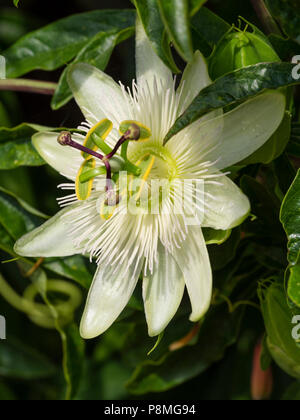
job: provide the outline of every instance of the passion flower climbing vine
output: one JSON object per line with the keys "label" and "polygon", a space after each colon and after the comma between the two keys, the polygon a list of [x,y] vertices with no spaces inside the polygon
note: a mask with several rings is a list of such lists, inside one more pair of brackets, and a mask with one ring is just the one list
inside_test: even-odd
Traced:
{"label": "passion flower climbing vine", "polygon": [[[70,15],[4,43],[5,78],[0,81],[0,122],[0,232],[1,259],[0,294],[6,339],[0,341],[0,393],[10,392],[20,398],[18,389],[8,379],[31,380],[33,396],[47,399],[126,399],[133,395],[160,393],[160,398],[229,399],[299,399],[300,339],[297,322],[300,318],[299,257],[299,141],[300,133],[298,83],[294,73],[300,46],[295,25],[300,22],[300,11],[292,1],[284,2],[285,13],[261,0],[247,2],[244,17],[234,13],[230,20],[219,3],[212,13],[210,1],[164,0],[134,0],[121,9],[102,9]],[[10,113],[19,102],[25,108],[26,122]],[[16,17],[25,13],[26,5],[21,3],[18,10],[10,9]],[[45,377],[45,388],[36,390],[34,381]],[[64,384],[59,381],[60,369],[57,360],[61,353]],[[20,322],[30,333],[28,338],[19,329]],[[292,9],[293,23],[288,20]]]}

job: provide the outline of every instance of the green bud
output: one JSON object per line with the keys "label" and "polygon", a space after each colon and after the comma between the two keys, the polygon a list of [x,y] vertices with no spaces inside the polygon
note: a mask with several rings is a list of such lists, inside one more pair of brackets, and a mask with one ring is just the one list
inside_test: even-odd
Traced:
{"label": "green bud", "polygon": [[213,80],[233,71],[250,65],[253,65],[264,62],[278,62],[280,59],[272,47],[268,39],[252,24],[252,32],[245,31],[235,28],[223,38],[217,46],[210,60],[210,75]]}

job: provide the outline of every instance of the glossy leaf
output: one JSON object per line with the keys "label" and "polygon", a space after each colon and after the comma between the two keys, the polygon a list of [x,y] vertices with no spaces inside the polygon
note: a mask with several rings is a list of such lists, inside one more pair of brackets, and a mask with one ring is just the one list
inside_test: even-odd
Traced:
{"label": "glossy leaf", "polygon": [[14,250],[13,249],[15,241],[14,243],[14,241],[1,224],[0,226],[0,249],[5,252],[13,256],[15,256]]}
{"label": "glossy leaf", "polygon": [[89,289],[93,278],[93,274],[88,270],[87,265],[90,264],[84,257],[78,255],[62,259],[46,260],[44,266],[47,269],[68,279],[75,281],[86,289]]}
{"label": "glossy leaf", "polygon": [[274,283],[265,290],[263,285],[260,291],[261,305],[267,333],[267,344],[273,359],[285,372],[294,377],[300,379],[300,348],[295,339],[293,338],[292,333],[293,326],[292,321],[295,316],[300,314],[299,310],[297,311],[290,308],[287,302],[286,295],[284,291],[283,286],[277,283]]}
{"label": "glossy leaf", "polygon": [[26,233],[35,228],[39,224],[43,221],[41,218],[29,213],[22,207],[20,205],[17,199],[13,196],[0,189],[0,223],[12,238],[16,240]]}
{"label": "glossy leaf", "polygon": [[[73,63],[82,62],[90,64],[103,71],[105,70],[113,51],[116,46],[130,37],[134,35],[135,29],[133,27],[119,31],[101,32],[94,36],[90,41],[78,54],[73,62]],[[72,93],[67,82],[67,73],[68,69],[66,68],[62,74],[58,86],[51,103],[53,109],[55,110],[66,104],[72,97]]]}
{"label": "glossy leaf", "polygon": [[168,32],[170,38],[173,42],[177,50],[183,58],[188,62],[193,59],[193,48],[191,35],[189,21],[189,4],[188,0],[158,0],[160,10],[162,19]]}
{"label": "glossy leaf", "polygon": [[297,55],[300,55],[300,44],[290,39],[287,39],[275,34],[271,34],[269,37],[270,42],[272,43],[273,47],[279,56],[283,61],[291,61],[292,58]]}
{"label": "glossy leaf", "polygon": [[299,307],[300,307],[300,260],[297,265],[293,266],[290,267],[290,274],[288,284],[288,295],[293,302]]}
{"label": "glossy leaf", "polygon": [[178,73],[179,71],[176,65],[172,56],[164,24],[161,18],[160,13],[158,6],[157,0],[133,0],[134,4],[136,7],[139,16],[143,24],[146,33],[154,49],[163,62],[175,73]]}
{"label": "glossy leaf", "polygon": [[207,1],[208,0],[188,0],[189,6],[189,10],[190,16],[194,16],[199,10]]}
{"label": "glossy leaf", "polygon": [[0,170],[13,169],[19,166],[39,166],[44,164],[43,160],[36,151],[32,145],[31,140],[32,135],[36,133],[37,131],[33,125],[23,124],[12,129],[3,127],[0,128]]}
{"label": "glossy leaf", "polygon": [[280,218],[286,232],[288,236],[289,242],[288,246],[289,248],[289,253],[288,258],[291,264],[295,265],[297,263],[300,253],[300,169],[294,181],[283,202],[281,210],[281,214]]}
{"label": "glossy leaf", "polygon": [[165,143],[173,136],[206,114],[214,110],[230,105],[235,105],[252,97],[268,89],[276,89],[282,87],[298,84],[293,78],[292,73],[294,66],[288,63],[271,63],[267,64],[263,63],[241,69],[228,74],[218,79],[206,88],[201,91],[192,103],[182,115],[177,120],[166,136]]}
{"label": "glossy leaf", "polygon": [[191,21],[191,26],[195,33],[200,37],[213,49],[217,44],[223,37],[231,28],[231,27],[228,23],[205,7],[201,7],[201,9],[196,14]]}
{"label": "glossy leaf", "polygon": [[13,128],[0,127],[0,170],[10,170],[22,166],[40,166],[45,164],[44,160],[40,156],[33,146],[31,140],[32,136],[38,132],[49,131],[63,131],[63,128],[53,128],[32,124],[23,123],[23,124]]}
{"label": "glossy leaf", "polygon": [[107,32],[118,29],[119,30],[134,26],[135,22],[135,11],[123,9],[125,10],[98,10],[71,16],[53,23],[45,27],[24,36],[8,49],[2,53],[6,60],[6,71],[7,77],[13,78],[21,76],[35,69],[50,70],[57,69],[72,60],[93,37],[100,32]]}

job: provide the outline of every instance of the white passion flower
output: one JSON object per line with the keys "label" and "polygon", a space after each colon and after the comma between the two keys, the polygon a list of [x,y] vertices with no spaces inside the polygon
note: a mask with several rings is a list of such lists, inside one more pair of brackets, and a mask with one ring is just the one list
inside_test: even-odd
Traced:
{"label": "white passion flower", "polygon": [[[94,338],[108,329],[119,316],[129,301],[141,276],[143,277],[143,296],[150,337],[158,335],[166,328],[178,309],[186,287],[190,298],[192,309],[190,320],[196,323],[206,313],[211,303],[212,289],[212,272],[202,228],[207,227],[219,230],[229,230],[239,225],[250,214],[249,200],[222,170],[244,159],[263,145],[280,125],[285,112],[285,96],[276,91],[268,91],[250,100],[228,113],[214,112],[195,122],[164,144],[163,139],[176,120],[186,109],[201,90],[211,83],[205,61],[200,52],[195,53],[193,61],[187,65],[178,89],[170,71],[155,54],[140,22],[137,22],[136,65],[137,81],[132,83],[132,89],[116,84],[111,77],[91,66],[79,63],[71,67],[68,76],[69,84],[86,120],[79,128],[82,134],[63,133],[57,142],[59,133],[39,133],[33,137],[33,144],[45,161],[71,181],[60,186],[64,190],[69,190],[69,195],[58,201],[64,208],[54,217],[16,243],[15,250],[17,254],[30,257],[63,257],[81,253],[97,260],[98,267],[89,294],[81,325],[81,335],[87,339]],[[176,212],[173,205],[183,180],[198,180],[204,192],[196,201],[197,213],[202,215],[200,224],[191,226],[185,212]],[[158,211],[150,213],[141,202],[141,197],[154,180],[165,180],[167,194],[158,196]],[[127,188],[120,187],[118,171],[127,171],[129,184],[137,180],[142,181],[135,195]],[[136,202],[135,212],[124,211],[126,197]],[[188,187],[187,202],[191,204],[196,194]],[[112,178],[117,184],[111,188],[106,182]],[[115,199],[114,206],[109,200],[113,195]],[[63,148],[61,144],[72,146]]]}

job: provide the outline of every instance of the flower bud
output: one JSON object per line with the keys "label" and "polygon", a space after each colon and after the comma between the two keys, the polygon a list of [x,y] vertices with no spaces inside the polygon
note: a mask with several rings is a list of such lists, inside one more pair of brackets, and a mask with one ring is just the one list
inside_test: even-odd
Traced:
{"label": "flower bud", "polygon": [[252,373],[251,382],[251,389],[252,399],[257,401],[269,399],[272,393],[273,387],[273,377],[271,368],[266,369],[268,370],[263,371],[261,366],[262,344],[261,340],[256,346],[254,352]]}
{"label": "flower bud", "polygon": [[254,65],[263,62],[275,62],[280,61],[280,59],[265,36],[253,25],[251,25],[253,32],[242,31],[239,29],[235,28],[222,39],[216,48],[210,60],[210,75],[213,80],[233,71],[250,65]]}

